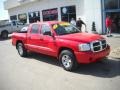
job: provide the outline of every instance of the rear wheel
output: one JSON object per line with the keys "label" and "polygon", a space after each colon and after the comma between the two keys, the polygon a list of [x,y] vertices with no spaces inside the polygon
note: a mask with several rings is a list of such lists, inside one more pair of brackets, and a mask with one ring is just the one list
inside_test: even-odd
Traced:
{"label": "rear wheel", "polygon": [[8,32],[7,31],[3,31],[1,34],[1,36],[3,39],[7,39],[8,37]]}
{"label": "rear wheel", "polygon": [[27,50],[25,48],[23,43],[18,43],[17,45],[17,49],[20,56],[23,57],[27,56]]}
{"label": "rear wheel", "polygon": [[59,59],[61,62],[63,68],[68,71],[72,71],[76,69],[77,69],[78,65],[78,64],[74,55],[70,50],[63,50],[60,54]]}

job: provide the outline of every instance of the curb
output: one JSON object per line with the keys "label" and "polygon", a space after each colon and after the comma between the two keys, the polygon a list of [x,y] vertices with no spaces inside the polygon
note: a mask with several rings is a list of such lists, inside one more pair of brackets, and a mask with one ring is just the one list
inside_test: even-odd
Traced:
{"label": "curb", "polygon": [[110,54],[110,58],[111,57],[115,58],[120,59],[120,47],[113,49]]}

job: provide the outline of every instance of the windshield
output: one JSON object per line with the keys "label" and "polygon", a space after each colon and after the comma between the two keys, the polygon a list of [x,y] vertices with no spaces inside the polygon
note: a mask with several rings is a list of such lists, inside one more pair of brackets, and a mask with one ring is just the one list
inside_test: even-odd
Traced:
{"label": "windshield", "polygon": [[80,31],[80,30],[71,24],[70,23],[62,22],[63,23],[55,24],[54,23],[53,28],[57,34],[58,35],[64,35],[68,34],[79,33]]}

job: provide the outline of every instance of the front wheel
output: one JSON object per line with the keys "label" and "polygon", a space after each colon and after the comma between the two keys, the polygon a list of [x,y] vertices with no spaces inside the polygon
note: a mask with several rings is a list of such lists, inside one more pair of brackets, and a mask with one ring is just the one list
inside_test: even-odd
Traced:
{"label": "front wheel", "polygon": [[61,62],[63,68],[68,71],[72,71],[76,69],[77,69],[78,65],[78,64],[74,55],[73,52],[72,52],[69,50],[63,50],[60,54],[59,59]]}
{"label": "front wheel", "polygon": [[25,48],[23,43],[18,43],[17,45],[17,49],[20,56],[23,57],[27,56],[27,50]]}

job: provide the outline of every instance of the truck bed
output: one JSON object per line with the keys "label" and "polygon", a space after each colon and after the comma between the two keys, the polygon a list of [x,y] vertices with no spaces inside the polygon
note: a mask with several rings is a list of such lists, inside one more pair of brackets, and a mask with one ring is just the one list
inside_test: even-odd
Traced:
{"label": "truck bed", "polygon": [[23,43],[26,43],[27,37],[27,33],[25,32],[16,32],[12,34],[12,44],[15,45],[16,45],[16,42],[20,40],[21,41],[23,41]]}

